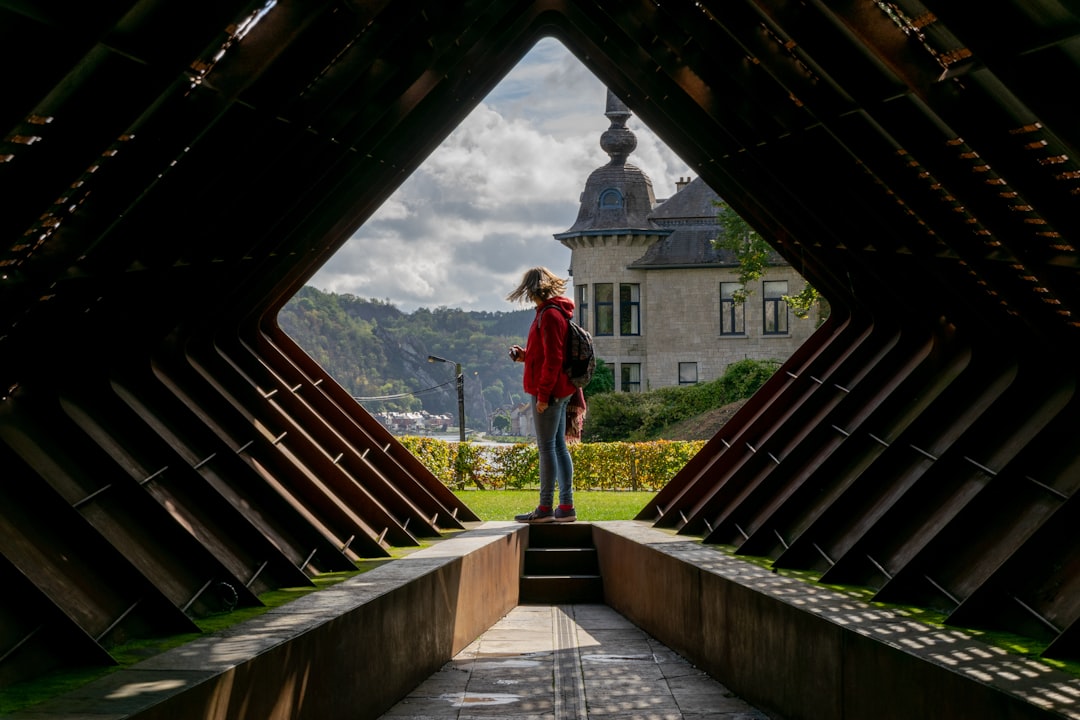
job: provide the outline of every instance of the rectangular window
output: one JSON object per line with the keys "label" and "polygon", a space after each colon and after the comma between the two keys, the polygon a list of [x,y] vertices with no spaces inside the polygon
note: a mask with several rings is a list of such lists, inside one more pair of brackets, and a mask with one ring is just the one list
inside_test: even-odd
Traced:
{"label": "rectangular window", "polygon": [[720,310],[721,314],[720,335],[745,335],[745,303],[735,301],[736,293],[743,289],[743,284],[730,282],[721,282],[720,287]]}
{"label": "rectangular window", "polygon": [[621,390],[624,392],[641,392],[640,364],[632,363],[623,363],[620,365],[621,375]]}
{"label": "rectangular window", "polygon": [[640,335],[640,284],[624,284],[619,285],[620,299],[620,335],[627,336],[635,336]]}
{"label": "rectangular window", "polygon": [[576,286],[576,305],[575,309],[576,315],[576,321],[582,328],[589,328],[588,317],[588,285]]}
{"label": "rectangular window", "polygon": [[678,366],[679,380],[679,385],[689,385],[698,383],[698,366],[697,362],[679,362]]}
{"label": "rectangular window", "polygon": [[788,333],[788,306],[782,297],[788,293],[788,281],[764,281],[763,286],[763,299],[764,321],[763,332],[767,335]]}
{"label": "rectangular window", "polygon": [[614,326],[613,283],[596,283],[594,287],[595,321],[595,336],[609,336],[614,334]]}

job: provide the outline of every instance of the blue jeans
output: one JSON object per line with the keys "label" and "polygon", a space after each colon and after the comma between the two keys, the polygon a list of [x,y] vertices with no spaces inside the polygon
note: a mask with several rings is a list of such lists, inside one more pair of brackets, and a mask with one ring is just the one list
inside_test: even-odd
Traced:
{"label": "blue jeans", "polygon": [[536,396],[530,396],[539,454],[540,506],[552,506],[556,479],[559,487],[559,503],[565,505],[573,505],[573,463],[565,441],[566,421],[566,408],[570,396],[555,399],[542,413],[536,413]]}

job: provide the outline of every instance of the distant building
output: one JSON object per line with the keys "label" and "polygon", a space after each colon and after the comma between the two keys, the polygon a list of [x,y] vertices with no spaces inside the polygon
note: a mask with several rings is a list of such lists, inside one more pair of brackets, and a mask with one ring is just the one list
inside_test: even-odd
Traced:
{"label": "distant building", "polygon": [[426,411],[416,411],[414,412],[378,412],[373,415],[381,424],[394,434],[419,434],[437,432],[446,432],[452,426],[456,426],[456,421],[449,414],[435,415],[431,414]]}
{"label": "distant building", "polygon": [[510,412],[510,417],[511,425],[510,434],[516,436],[530,436],[535,435],[535,429],[532,410],[530,403],[523,403],[513,407]]}
{"label": "distant building", "polygon": [[593,333],[597,355],[613,369],[616,388],[630,392],[717,379],[730,363],[747,358],[784,360],[807,339],[817,325],[816,309],[809,319],[795,319],[781,296],[798,294],[806,281],[779,256],[753,288],[747,302],[737,306],[732,293],[739,288],[737,259],[714,249],[712,241],[719,235],[717,195],[700,179],[680,178],[675,195],[664,201],[656,201],[650,177],[626,160],[638,142],[626,125],[631,111],[609,90],[605,114],[611,123],[599,141],[612,160],[589,175],[581,195],[579,215],[571,229],[553,236],[572,251],[570,267],[578,322]]}

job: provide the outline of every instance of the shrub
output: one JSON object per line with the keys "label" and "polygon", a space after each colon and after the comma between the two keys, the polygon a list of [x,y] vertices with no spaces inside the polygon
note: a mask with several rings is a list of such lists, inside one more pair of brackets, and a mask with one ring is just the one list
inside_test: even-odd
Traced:
{"label": "shrub", "polygon": [[[524,489],[539,487],[539,469],[538,452],[534,442],[491,446],[452,442],[422,437],[407,436],[399,439],[441,482],[458,491],[472,485],[484,489]],[[704,446],[704,441],[655,441],[643,443],[579,443],[569,446],[574,465],[574,489],[589,490],[659,490]],[[455,466],[455,460],[461,464],[460,477]]]}
{"label": "shrub", "polygon": [[645,407],[639,394],[608,392],[589,397],[583,440],[590,442],[616,441],[625,439],[644,424]]}
{"label": "shrub", "polygon": [[575,487],[588,490],[660,490],[704,445],[704,441],[655,441],[640,443],[585,443],[572,446],[571,452],[574,463],[574,475]]}
{"label": "shrub", "polygon": [[414,456],[444,484],[450,487],[454,487],[456,483],[455,470],[453,462],[456,451],[449,443],[434,438],[417,436],[405,436],[397,438]]}
{"label": "shrub", "polygon": [[539,485],[539,467],[538,452],[534,444],[528,443],[516,443],[512,445],[503,445],[489,448],[494,459],[492,465],[497,468],[503,479],[503,487],[510,489],[520,489]]}
{"label": "shrub", "polygon": [[645,441],[658,437],[667,426],[714,408],[747,398],[757,391],[779,366],[779,362],[746,359],[730,364],[720,379],[683,387],[668,387],[641,393],[612,392],[599,394],[589,398],[589,409],[582,438],[588,442]]}
{"label": "shrub", "polygon": [[596,367],[593,378],[584,390],[584,394],[587,398],[597,394],[613,391],[615,387],[613,367],[609,366],[603,360],[598,358],[596,361]]}
{"label": "shrub", "polygon": [[722,389],[722,394],[730,399],[725,402],[748,398],[753,395],[775,372],[780,365],[779,361],[760,361],[748,359],[729,364],[724,374],[718,381]]}

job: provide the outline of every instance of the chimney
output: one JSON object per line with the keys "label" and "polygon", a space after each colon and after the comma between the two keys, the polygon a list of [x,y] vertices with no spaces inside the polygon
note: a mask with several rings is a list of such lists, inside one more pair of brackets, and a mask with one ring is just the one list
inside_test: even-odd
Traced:
{"label": "chimney", "polygon": [[676,192],[680,192],[690,183],[691,179],[689,176],[684,178],[680,176],[675,184]]}

